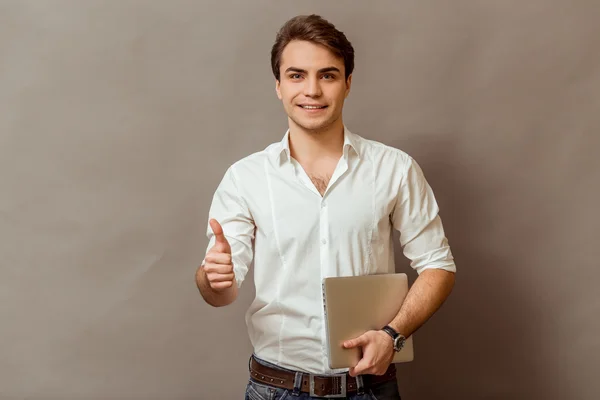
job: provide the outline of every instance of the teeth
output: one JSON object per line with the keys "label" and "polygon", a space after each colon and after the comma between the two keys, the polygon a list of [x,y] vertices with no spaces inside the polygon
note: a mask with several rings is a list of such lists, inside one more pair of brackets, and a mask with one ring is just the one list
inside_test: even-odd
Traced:
{"label": "teeth", "polygon": [[302,106],[303,108],[308,109],[317,109],[324,108],[324,106]]}

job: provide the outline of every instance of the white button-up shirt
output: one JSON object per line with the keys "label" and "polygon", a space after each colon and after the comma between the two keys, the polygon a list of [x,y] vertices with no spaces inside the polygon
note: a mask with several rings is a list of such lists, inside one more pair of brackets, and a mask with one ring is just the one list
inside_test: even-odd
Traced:
{"label": "white button-up shirt", "polygon": [[[245,314],[251,342],[258,357],[286,368],[317,374],[337,373],[348,369],[332,370],[328,366],[322,293],[322,279],[326,277],[390,273],[395,272],[392,236],[392,229],[399,230],[404,253],[417,273],[430,268],[439,268],[454,272],[456,268],[438,213],[438,207],[433,193],[417,163],[406,153],[378,142],[362,138],[345,128],[343,154],[322,197],[301,166],[290,154],[288,130],[281,141],[238,161],[228,168],[214,195],[208,217],[218,220],[231,247],[236,284],[240,287],[253,260],[256,297]],[[214,235],[208,225],[209,249],[214,245]]]}

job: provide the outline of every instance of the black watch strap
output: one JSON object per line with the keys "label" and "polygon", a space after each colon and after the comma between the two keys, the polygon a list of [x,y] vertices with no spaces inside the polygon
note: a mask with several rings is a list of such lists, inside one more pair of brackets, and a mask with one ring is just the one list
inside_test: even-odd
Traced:
{"label": "black watch strap", "polygon": [[392,339],[396,339],[396,337],[400,334],[393,329],[393,328],[388,325],[386,325],[381,329],[392,337]]}

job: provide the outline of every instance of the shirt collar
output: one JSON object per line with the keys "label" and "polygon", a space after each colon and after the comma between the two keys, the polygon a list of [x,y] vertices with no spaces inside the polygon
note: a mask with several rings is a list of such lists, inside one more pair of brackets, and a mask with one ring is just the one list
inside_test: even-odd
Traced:
{"label": "shirt collar", "polygon": [[[360,145],[359,138],[355,134],[348,130],[349,129],[344,125],[344,136],[343,153],[344,157],[348,158],[348,150],[352,149],[360,159],[361,155],[360,150]],[[274,147],[273,156],[276,161],[282,161],[284,154],[289,161],[291,158],[289,143],[289,128],[285,134],[281,141]]]}

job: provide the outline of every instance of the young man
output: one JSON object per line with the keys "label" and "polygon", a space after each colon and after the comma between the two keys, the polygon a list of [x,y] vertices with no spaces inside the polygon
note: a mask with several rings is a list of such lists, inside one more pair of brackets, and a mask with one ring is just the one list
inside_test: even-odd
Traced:
{"label": "young man", "polygon": [[[404,339],[414,333],[441,306],[453,287],[456,268],[442,225],[434,195],[417,163],[406,153],[350,132],[342,121],[343,104],[350,91],[354,61],[354,50],[344,34],[318,15],[294,17],[281,28],[272,49],[271,59],[277,94],[288,117],[289,128],[282,140],[233,164],[226,172],[215,193],[209,213],[209,244],[206,256],[196,275],[197,284],[205,301],[214,306],[224,306],[233,303],[253,259],[256,296],[245,317],[254,351],[250,361],[250,376],[245,398],[271,399],[293,394],[302,399],[335,396],[354,399],[400,399],[392,357]],[[392,229],[398,229],[403,250],[418,275],[398,314],[385,329],[370,331],[345,343],[346,348],[361,346],[364,355],[356,366],[347,370],[331,370],[328,366],[321,289],[322,277],[375,274],[394,272]]]}

